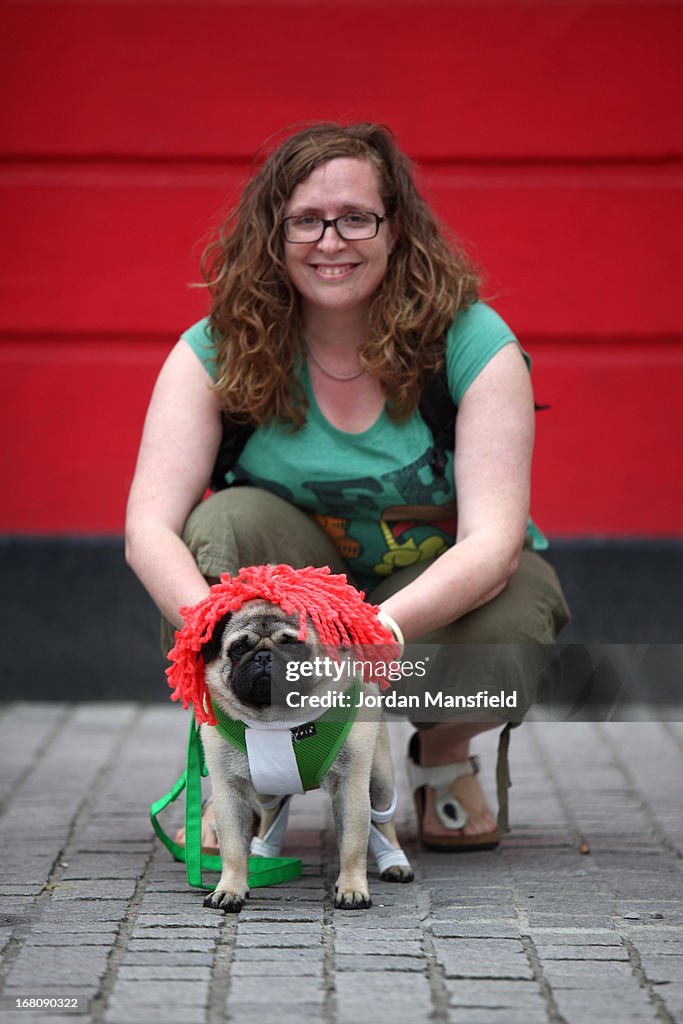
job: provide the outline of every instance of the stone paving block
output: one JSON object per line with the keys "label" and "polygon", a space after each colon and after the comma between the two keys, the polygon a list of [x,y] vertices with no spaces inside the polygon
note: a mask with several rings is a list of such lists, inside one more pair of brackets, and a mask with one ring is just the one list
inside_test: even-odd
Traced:
{"label": "stone paving block", "polygon": [[119,900],[130,900],[135,892],[136,879],[97,879],[88,881],[70,881],[61,883],[54,888],[53,897],[56,901],[87,900],[91,905],[95,903]]}
{"label": "stone paving block", "polygon": [[170,952],[201,952],[208,949],[213,949],[215,938],[194,937],[143,939],[132,937],[127,946],[129,953]]}
{"label": "stone paving block", "polygon": [[231,965],[231,978],[246,977],[254,977],[278,979],[284,977],[289,977],[294,973],[300,977],[309,976],[318,978],[322,980],[324,976],[324,961],[322,957],[305,960],[301,959],[294,964],[287,960],[274,960],[267,957],[267,951],[263,951],[263,959],[234,959]]}
{"label": "stone paving block", "polygon": [[381,1008],[382,1018],[395,1024],[412,1024],[429,1020],[432,1012],[432,1001],[428,982],[425,977],[411,972],[386,975],[379,973],[341,974],[336,979],[337,1024],[355,1024],[372,1019]]}
{"label": "stone paving block", "polygon": [[409,913],[397,913],[381,914],[382,909],[374,906],[368,911],[334,911],[334,925],[336,933],[341,935],[348,931],[353,931],[360,926],[364,929],[385,932],[389,927],[392,931],[414,928],[416,922],[419,918],[417,912]]}
{"label": "stone paving block", "polygon": [[102,932],[115,936],[120,919],[125,915],[125,905],[121,905],[120,915],[114,917],[110,915],[103,916],[99,913],[95,916],[92,911],[87,909],[87,905],[69,904],[61,903],[58,909],[51,905],[44,907],[41,914],[34,919],[36,929],[43,935],[53,935],[60,936],[66,933],[91,933]]}
{"label": "stone paving block", "polygon": [[434,947],[437,958],[443,969],[446,977],[515,978],[526,980],[532,979],[532,972],[520,940],[500,940],[472,939],[465,942],[457,940],[434,938]]}
{"label": "stone paving block", "polygon": [[609,914],[600,915],[586,914],[574,915],[570,913],[538,913],[531,911],[528,915],[528,923],[526,927],[532,935],[536,928],[559,930],[575,927],[579,927],[587,931],[608,930],[615,927],[613,919]]}
{"label": "stone paving block", "polygon": [[353,971],[357,973],[370,972],[378,972],[387,973],[408,971],[422,973],[426,971],[426,961],[424,956],[383,955],[379,954],[375,955],[344,953],[335,955],[334,962],[336,971],[343,972]]}
{"label": "stone paving block", "polygon": [[[250,1022],[257,1024],[300,1024],[305,1021],[309,1024],[322,1024],[327,1020],[323,1001],[299,1002],[288,1003],[284,1002],[275,1002],[271,1005],[249,1000],[243,1000],[237,1001],[229,1000],[227,1004],[227,1019],[238,1024],[246,1024]],[[353,1024],[360,1024],[361,1019],[357,1018]]]}
{"label": "stone paving block", "polygon": [[[247,936],[264,935],[271,935],[273,928],[273,922],[268,923],[260,921],[248,920],[249,921],[239,919],[239,933],[240,939]],[[320,936],[321,932],[321,927],[320,922],[288,922],[286,925],[287,934],[294,936],[307,937]]]}
{"label": "stone paving block", "polygon": [[663,1001],[668,1010],[676,1021],[683,1018],[683,983],[679,982],[676,982],[661,986],[655,985],[655,992]]}
{"label": "stone paving block", "polygon": [[143,921],[139,915],[135,923],[135,937],[148,938],[162,933],[169,935],[214,933],[219,929],[221,918],[216,914],[209,914],[198,916],[194,914],[159,914],[156,919],[147,914]]}
{"label": "stone paving block", "polygon": [[42,755],[45,744],[65,720],[63,709],[59,709],[52,718],[43,721],[33,720],[26,720],[25,716],[17,715],[12,716],[11,710],[3,712],[0,718],[0,748],[2,752],[2,758],[0,762],[0,799],[5,800],[11,799],[23,774]]}
{"label": "stone paving block", "polygon": [[279,977],[276,984],[269,984],[268,979],[251,976],[233,977],[230,982],[228,1004],[244,1002],[267,1004],[274,1003],[292,1003],[322,1004],[325,997],[325,988],[322,979],[312,976],[301,976]]}
{"label": "stone paving block", "polygon": [[139,948],[148,948],[143,943],[149,943],[151,947],[156,944],[169,941],[176,942],[181,945],[185,944],[186,940],[190,940],[195,943],[201,943],[203,947],[211,944],[215,941],[218,929],[199,926],[195,928],[184,928],[174,927],[168,928],[161,924],[157,929],[147,928],[140,930],[135,928],[130,937],[129,942],[140,940],[141,944]]}
{"label": "stone paving block", "polygon": [[629,961],[628,952],[625,948],[613,945],[593,945],[583,944],[575,945],[563,944],[557,945],[541,944],[536,941],[536,951],[542,963],[549,961]]}
{"label": "stone paving block", "polygon": [[34,991],[37,981],[42,986],[58,986],[63,989],[72,986],[88,986],[101,977],[106,968],[108,951],[102,947],[89,947],[81,949],[76,956],[70,947],[59,948],[51,947],[25,946],[10,970],[8,982],[13,988],[25,987],[27,991]]}
{"label": "stone paving block", "polygon": [[432,905],[432,918],[436,921],[454,921],[466,923],[470,922],[475,923],[488,920],[495,920],[502,921],[515,919],[514,907],[498,907],[494,904],[484,904],[473,906],[462,904],[443,902]]}
{"label": "stone paving block", "polygon": [[138,1005],[126,1001],[112,1000],[104,1019],[107,1024],[167,1024],[171,1021],[178,1021],[182,1020],[182,1024],[204,1024],[205,1016],[205,1009],[203,1005],[188,1006],[182,1006],[182,1019],[176,1013],[176,1007],[164,1004],[156,1006],[146,1004]]}
{"label": "stone paving block", "polygon": [[638,950],[645,950],[649,953],[656,954],[681,956],[683,949],[683,930],[675,928],[658,930],[654,931],[648,927],[641,928],[625,929],[623,931]]}
{"label": "stone paving block", "polygon": [[137,966],[125,965],[119,968],[117,983],[139,981],[154,983],[158,982],[163,984],[168,981],[210,982],[211,970],[209,966],[187,965],[166,966],[158,965]]}
{"label": "stone paving block", "polygon": [[605,928],[601,929],[587,929],[576,927],[557,929],[533,926],[526,929],[526,933],[531,937],[537,947],[545,945],[552,946],[568,945],[609,946],[621,946],[622,941],[618,931]]}
{"label": "stone paving block", "polygon": [[286,921],[299,922],[319,922],[322,917],[322,907],[306,910],[299,908],[285,907],[275,908],[271,905],[259,905],[257,901],[250,899],[240,914],[240,919],[246,921],[273,921],[282,922]]}
{"label": "stone paving block", "polygon": [[527,1009],[534,1010],[544,1006],[542,995],[536,982],[531,980],[487,979],[446,979],[445,984],[451,1006],[465,1008],[514,1009]]}
{"label": "stone paving block", "polygon": [[335,949],[338,954],[351,953],[377,955],[388,955],[419,956],[423,954],[423,948],[422,941],[415,940],[411,941],[396,939],[391,935],[382,937],[374,940],[359,936],[353,933],[342,936],[337,936],[335,940]]}
{"label": "stone paving block", "polygon": [[615,912],[625,921],[652,922],[655,927],[658,920],[649,915],[659,913],[663,915],[662,919],[668,926],[683,926],[683,906],[678,902],[674,904],[670,902],[658,900],[648,901],[620,901]]}
{"label": "stone paving block", "polygon": [[101,946],[109,949],[114,943],[116,936],[116,931],[109,932],[105,931],[86,932],[82,930],[74,933],[65,932],[61,934],[55,933],[49,934],[41,933],[30,935],[26,942],[26,948],[34,947],[78,947]]}
{"label": "stone paving block", "polygon": [[614,992],[597,991],[593,987],[553,991],[559,1013],[572,1024],[593,1024],[597,1021],[617,1021],[621,1024],[659,1024],[661,1019],[652,1005],[648,1002],[646,994],[641,990]]}
{"label": "stone paving block", "polygon": [[14,901],[30,899],[41,893],[42,885],[23,881],[19,882],[9,882],[3,878],[0,882],[0,894],[3,900],[3,908],[7,907],[10,900]]}
{"label": "stone paving block", "polygon": [[[278,961],[285,964],[290,964],[293,970],[297,970],[299,961],[312,962],[324,959],[325,952],[323,946],[315,946],[304,948],[276,948],[267,951],[267,958],[273,962]],[[245,960],[264,962],[264,947],[246,948],[239,945],[234,950],[233,958],[234,962]]]}
{"label": "stone paving block", "polygon": [[651,953],[645,950],[639,950],[639,957],[647,979],[657,984],[663,984],[675,982],[683,983],[683,951],[679,949],[678,955],[665,955]]}
{"label": "stone paving block", "polygon": [[300,948],[306,950],[321,945],[322,940],[320,931],[306,935],[298,934],[290,935],[287,928],[274,925],[270,934],[263,932],[239,935],[239,944],[241,949],[295,949]]}
{"label": "stone paving block", "polygon": [[548,1014],[544,1008],[534,1009],[527,1008],[521,1009],[508,1007],[504,1009],[480,1008],[465,1007],[467,1008],[452,1008],[449,1013],[449,1024],[548,1024]]}
{"label": "stone paving block", "polygon": [[451,921],[433,920],[429,928],[431,934],[435,937],[460,939],[466,942],[470,939],[475,938],[506,939],[519,939],[519,927],[515,918],[509,918],[502,921],[487,920]]}
{"label": "stone paving block", "polygon": [[133,951],[128,950],[124,956],[123,961],[123,966],[173,966],[178,965],[184,968],[191,966],[212,966],[214,959],[214,951],[199,952],[155,951],[151,952]]}
{"label": "stone paving block", "polygon": [[73,880],[95,880],[99,882],[104,879],[137,879],[144,869],[147,854],[140,854],[80,853],[70,859],[62,877],[65,882]]}
{"label": "stone paving block", "polygon": [[156,1006],[165,1005],[177,1019],[181,1019],[185,1006],[203,1005],[207,1000],[209,986],[209,979],[205,977],[191,980],[167,979],[158,984],[148,979],[118,980],[114,987],[111,998],[111,1003],[126,1004],[133,1006]]}

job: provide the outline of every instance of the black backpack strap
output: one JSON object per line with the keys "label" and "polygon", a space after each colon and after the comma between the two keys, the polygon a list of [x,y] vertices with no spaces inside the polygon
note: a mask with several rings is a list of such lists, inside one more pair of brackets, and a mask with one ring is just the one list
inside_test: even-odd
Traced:
{"label": "black backpack strap", "polygon": [[[436,476],[444,477],[448,452],[454,449],[457,406],[451,395],[448,383],[447,369],[444,365],[428,383],[423,390],[419,405],[421,415],[433,435],[434,441],[430,456],[430,465]],[[547,411],[550,405],[534,403],[535,412]]]}
{"label": "black backpack strap", "polygon": [[423,390],[419,404],[420,414],[432,433],[434,441],[430,456],[430,465],[436,476],[444,477],[448,452],[454,449],[454,437],[457,408],[449,389],[447,372],[445,364],[427,384]]}
{"label": "black backpack strap", "polygon": [[218,491],[224,489],[228,486],[225,478],[227,473],[234,468],[248,440],[255,429],[254,425],[248,422],[234,421],[228,414],[222,413],[223,432],[216,460],[211,477],[211,490]]}

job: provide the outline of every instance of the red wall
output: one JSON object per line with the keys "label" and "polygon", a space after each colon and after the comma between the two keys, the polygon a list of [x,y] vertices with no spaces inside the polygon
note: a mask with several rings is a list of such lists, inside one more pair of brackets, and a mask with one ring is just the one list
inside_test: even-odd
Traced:
{"label": "red wall", "polygon": [[26,533],[119,532],[144,411],[159,364],[182,328],[205,313],[205,296],[187,285],[196,278],[201,242],[247,174],[252,153],[268,134],[292,122],[321,118],[386,121],[422,168],[425,188],[442,216],[465,238],[488,273],[492,300],[533,354],[537,397],[553,407],[540,417],[534,488],[534,516],[552,535],[683,536],[683,315],[681,293],[683,146],[682,75],[683,5],[675,2],[439,3],[272,3],[38,3],[0,3],[1,68],[0,193],[2,224],[0,327],[2,500],[0,530]]}

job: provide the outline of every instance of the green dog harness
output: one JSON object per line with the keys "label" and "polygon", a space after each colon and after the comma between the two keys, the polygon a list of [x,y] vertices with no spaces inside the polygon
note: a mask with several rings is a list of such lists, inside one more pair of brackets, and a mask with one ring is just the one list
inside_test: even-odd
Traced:
{"label": "green dog harness", "polygon": [[[339,697],[339,702],[322,713],[319,717],[291,728],[287,722],[269,723],[267,727],[251,727],[243,721],[233,719],[219,707],[211,703],[217,723],[215,728],[228,743],[248,756],[252,781],[258,792],[271,795],[285,795],[304,792],[318,788],[341,748],[356,717],[360,685],[355,679],[352,686]],[[264,751],[271,764],[262,769],[259,759]],[[286,763],[289,758],[291,766]]]}
{"label": "green dog harness", "polygon": [[[203,883],[203,871],[222,871],[221,856],[203,852],[201,844],[202,810],[201,778],[208,776],[199,730],[193,715],[191,719],[188,739],[186,769],[168,793],[150,806],[150,817],[155,833],[176,860],[185,862],[188,885],[211,891],[216,886]],[[347,692],[344,707],[332,707],[315,720],[292,728],[292,742],[302,791],[318,788],[342,746],[355,719],[360,685],[357,679]],[[250,888],[276,884],[301,877],[301,860],[296,858],[249,856],[248,883]],[[185,846],[175,842],[165,831],[159,820],[160,813],[177,799],[185,789]],[[218,708],[213,708],[217,721],[216,727],[226,741],[247,754],[246,725],[232,719]]]}

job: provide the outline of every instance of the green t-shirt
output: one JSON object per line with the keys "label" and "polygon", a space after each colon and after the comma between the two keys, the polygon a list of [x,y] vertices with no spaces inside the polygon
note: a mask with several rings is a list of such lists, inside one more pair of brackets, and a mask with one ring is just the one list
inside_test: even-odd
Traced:
{"label": "green t-shirt", "polygon": [[[352,574],[361,585],[369,587],[397,569],[438,556],[455,543],[457,527],[457,509],[451,452],[443,477],[435,476],[428,462],[434,439],[418,410],[406,422],[394,423],[384,409],[371,428],[353,435],[333,427],[322,414],[314,396],[306,362],[301,369],[301,382],[310,406],[305,425],[295,433],[274,421],[254,431],[227,480],[261,487],[310,512],[333,539]],[[493,355],[508,343],[519,343],[504,321],[489,306],[479,302],[459,313],[448,333],[446,361],[450,391],[458,405],[469,386]],[[182,335],[215,378],[215,353],[205,318]],[[535,550],[547,547],[547,541],[530,520],[527,534]]]}

